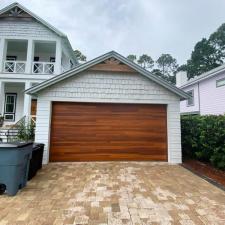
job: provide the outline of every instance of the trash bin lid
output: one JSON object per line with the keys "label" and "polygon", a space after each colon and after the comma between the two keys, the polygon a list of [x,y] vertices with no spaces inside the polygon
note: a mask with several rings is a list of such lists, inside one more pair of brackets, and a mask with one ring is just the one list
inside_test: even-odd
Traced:
{"label": "trash bin lid", "polygon": [[3,148],[22,148],[28,145],[34,144],[31,142],[25,142],[27,143],[23,142],[15,142],[13,143],[0,143],[0,149]]}

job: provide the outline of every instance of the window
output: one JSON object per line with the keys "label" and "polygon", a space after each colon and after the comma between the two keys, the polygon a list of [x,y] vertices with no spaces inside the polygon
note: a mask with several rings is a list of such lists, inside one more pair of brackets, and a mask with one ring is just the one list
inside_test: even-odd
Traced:
{"label": "window", "polygon": [[218,87],[225,86],[225,78],[223,78],[221,79],[216,81],[216,87]]}
{"label": "window", "polygon": [[14,121],[15,119],[16,104],[16,100],[17,94],[13,93],[6,93],[5,98],[5,108],[4,119],[7,121]]}
{"label": "window", "polygon": [[192,97],[188,98],[187,102],[187,106],[193,106],[194,104],[194,90],[191,90],[186,93],[188,94]]}

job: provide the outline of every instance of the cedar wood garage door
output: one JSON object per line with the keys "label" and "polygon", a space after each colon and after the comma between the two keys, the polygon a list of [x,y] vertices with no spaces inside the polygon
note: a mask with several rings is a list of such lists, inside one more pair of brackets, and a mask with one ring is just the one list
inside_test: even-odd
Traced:
{"label": "cedar wood garage door", "polygon": [[167,161],[167,120],[166,105],[131,104],[83,103],[59,102],[53,102],[52,107],[51,137],[50,150],[50,161],[99,161],[122,160],[154,160]]}

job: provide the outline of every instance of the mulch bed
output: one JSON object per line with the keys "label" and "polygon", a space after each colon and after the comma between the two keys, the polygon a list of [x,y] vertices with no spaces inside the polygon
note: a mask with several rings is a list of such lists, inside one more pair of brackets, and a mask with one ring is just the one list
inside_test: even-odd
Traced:
{"label": "mulch bed", "polygon": [[221,188],[224,190],[225,190],[225,171],[220,170],[216,169],[209,164],[205,163],[195,160],[184,160],[184,163],[183,161],[182,166],[198,175],[202,177],[211,183],[212,183]]}

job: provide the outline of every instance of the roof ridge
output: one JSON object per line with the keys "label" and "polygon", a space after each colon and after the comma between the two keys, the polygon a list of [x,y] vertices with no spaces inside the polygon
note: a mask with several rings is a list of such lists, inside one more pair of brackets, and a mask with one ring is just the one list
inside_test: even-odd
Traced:
{"label": "roof ridge", "polygon": [[199,75],[200,76],[195,76],[195,77],[190,79],[189,81],[188,79],[188,82],[181,86],[181,88],[195,83],[197,82],[211,77],[224,70],[222,69],[225,69],[225,63],[221,64],[221,65],[210,70]]}

